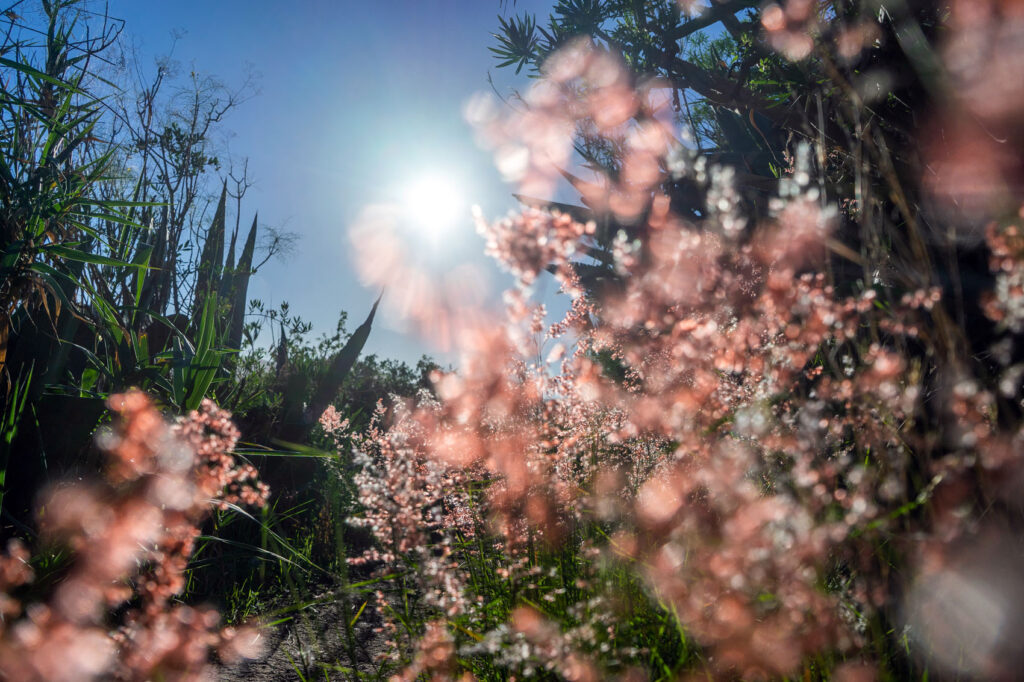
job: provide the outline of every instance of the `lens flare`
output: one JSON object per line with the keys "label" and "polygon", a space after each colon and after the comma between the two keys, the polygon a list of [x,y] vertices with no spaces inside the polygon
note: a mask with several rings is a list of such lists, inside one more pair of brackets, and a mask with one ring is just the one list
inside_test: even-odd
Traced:
{"label": "lens flare", "polygon": [[426,232],[427,236],[433,237],[450,230],[462,219],[468,220],[468,206],[458,180],[451,175],[440,171],[423,175],[413,180],[407,185],[402,197],[403,209],[409,224]]}

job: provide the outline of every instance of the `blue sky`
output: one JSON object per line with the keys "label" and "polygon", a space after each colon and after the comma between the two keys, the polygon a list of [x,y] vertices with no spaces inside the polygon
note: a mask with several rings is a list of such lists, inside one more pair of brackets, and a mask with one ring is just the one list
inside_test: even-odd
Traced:
{"label": "blue sky", "polygon": [[[301,235],[295,251],[287,261],[267,264],[253,280],[249,293],[273,306],[287,299],[293,312],[314,323],[317,332],[333,330],[340,309],[349,311],[351,330],[365,315],[376,293],[363,288],[355,278],[347,244],[347,228],[366,204],[396,200],[404,185],[425,173],[440,172],[456,176],[472,203],[479,204],[488,216],[499,217],[515,206],[510,187],[502,183],[488,152],[478,149],[461,112],[468,97],[489,89],[488,71],[502,92],[528,84],[509,69],[499,69],[488,51],[499,13],[510,11],[497,0],[296,0],[290,3],[266,0],[109,0],[110,14],[126,20],[125,38],[137,44],[143,67],[154,74],[154,58],[171,50],[182,71],[216,75],[229,85],[241,82],[248,64],[260,75],[258,96],[242,104],[226,121],[233,156],[249,158],[250,173],[257,183],[246,197],[241,223],[247,224],[258,209],[261,222],[283,227]],[[440,269],[465,261],[481,262],[482,241],[473,231],[468,213],[437,247],[416,243],[415,248]],[[403,334],[401,321],[384,315],[375,326],[366,351],[412,361],[425,352],[437,354],[428,342]],[[547,14],[552,2],[519,0],[512,9]],[[501,276],[492,268],[492,289],[501,285]]]}

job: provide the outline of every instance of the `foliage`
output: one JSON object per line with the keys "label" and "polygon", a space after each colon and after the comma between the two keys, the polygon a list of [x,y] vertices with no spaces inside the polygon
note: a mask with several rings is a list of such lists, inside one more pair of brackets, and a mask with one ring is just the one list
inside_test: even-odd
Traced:
{"label": "foliage", "polygon": [[89,265],[114,265],[131,274],[143,265],[108,247],[99,225],[115,225],[123,232],[130,232],[130,223],[121,212],[126,202],[101,199],[94,189],[110,179],[112,148],[95,136],[101,112],[100,101],[88,91],[95,84],[90,63],[116,40],[118,27],[108,24],[101,33],[80,38],[76,22],[65,20],[75,2],[45,3],[43,40],[41,44],[14,31],[15,14],[6,15],[11,24],[2,49],[2,77],[0,171],[2,237],[0,263],[0,400],[5,416],[4,442],[0,448],[0,475],[5,491],[25,489],[24,481],[11,480],[12,455],[19,450],[18,434],[25,435],[25,422],[39,413],[37,404],[46,384],[55,382],[68,351],[52,341],[57,333],[71,340],[81,322],[91,317],[88,301],[103,299],[87,272]]}
{"label": "foliage", "polygon": [[74,3],[58,2],[46,5],[46,40],[40,55],[45,62],[36,69],[29,57],[34,46],[10,40],[1,52],[14,58],[3,57],[4,78],[0,114],[3,145],[0,170],[3,200],[2,229],[3,249],[0,271],[0,364],[5,368],[9,340],[22,318],[42,309],[48,324],[55,327],[62,305],[72,304],[68,291],[77,288],[82,263],[122,263],[115,258],[92,253],[91,245],[101,237],[91,224],[94,217],[124,223],[116,203],[96,201],[91,188],[106,179],[110,164],[110,151],[98,147],[94,134],[99,112],[98,101],[84,93],[90,59],[110,45],[116,37],[116,31],[80,41],[74,39],[74,24],[68,25],[61,18],[66,7]]}
{"label": "foliage", "polygon": [[[270,311],[254,299],[245,348],[234,367],[232,379],[219,385],[219,400],[234,411],[247,445],[246,454],[257,462],[262,476],[276,492],[261,516],[255,519],[232,509],[216,515],[209,535],[198,548],[190,576],[189,596],[194,599],[216,600],[231,612],[245,607],[232,594],[242,585],[249,585],[245,599],[267,605],[288,597],[301,603],[313,598],[310,591],[344,579],[346,546],[363,546],[367,538],[345,526],[357,506],[349,479],[353,472],[351,459],[331,453],[322,430],[301,420],[315,392],[343,377],[328,408],[345,417],[354,428],[365,429],[379,400],[391,402],[414,394],[429,383],[428,374],[437,366],[424,357],[414,369],[404,363],[371,355],[357,359],[348,372],[332,374],[340,358],[350,357],[363,342],[346,329],[347,313],[341,313],[335,332],[311,339],[311,325],[292,313],[288,303]],[[276,349],[256,344],[264,321],[281,329]]]}
{"label": "foliage", "polygon": [[[860,211],[844,211],[835,237],[856,251],[870,251],[868,259],[841,258],[835,267],[854,271],[843,282],[864,274],[865,264],[885,261],[888,240],[897,239],[889,250],[941,264],[965,255],[928,239],[926,233],[942,230],[921,226],[923,159],[917,152],[926,146],[915,114],[940,105],[950,86],[935,79],[935,58],[904,52],[904,24],[929,45],[936,45],[946,3],[902,2],[899,10],[875,12],[857,1],[792,3],[758,14],[762,3],[745,0],[705,3],[574,1],[557,3],[545,27],[530,18],[521,20],[522,43],[536,46],[515,51],[507,44],[513,36],[504,24],[496,51],[500,58],[524,58],[537,75],[552,75],[559,61],[548,57],[585,39],[610,60],[626,66],[619,89],[635,89],[677,127],[682,148],[696,151],[696,159],[674,152],[663,160],[664,191],[675,214],[698,220],[704,210],[698,172],[679,173],[690,162],[731,175],[732,201],[740,201],[749,227],[770,217],[770,204],[801,140],[813,146],[817,190],[831,201]],[[622,230],[628,239],[644,238],[643,220],[652,207],[643,204],[630,210],[607,211],[622,177],[628,153],[619,124],[629,113],[601,106],[598,115],[576,118],[576,152],[597,180],[565,174],[580,193],[585,207],[576,208],[575,218],[597,223],[595,248],[602,254],[595,268],[579,272],[586,287],[593,278],[613,278],[606,256],[612,239]],[[885,209],[894,191],[900,198],[897,215]],[[545,203],[533,194],[537,182],[529,183],[529,206]],[[955,279],[955,273],[938,271],[943,280]],[[560,166],[566,172],[572,159],[566,157]],[[928,283],[919,277],[909,288]]]}
{"label": "foliage", "polygon": [[[275,438],[301,444],[316,424],[316,419],[305,422],[303,414],[318,415],[328,406],[322,402],[313,407],[317,393],[331,396],[329,401],[355,424],[364,425],[368,423],[377,401],[395,396],[413,396],[418,388],[428,384],[428,375],[437,366],[424,356],[414,369],[404,363],[371,355],[356,359],[353,354],[366,343],[363,334],[376,311],[376,304],[362,325],[354,333],[347,330],[348,313],[341,313],[334,333],[321,335],[318,339],[310,339],[311,325],[292,313],[290,305],[286,301],[277,309],[267,310],[261,300],[252,300],[250,304],[250,321],[246,327],[244,348],[239,358],[234,381],[222,397],[225,403],[251,420],[246,430],[252,441],[270,445]],[[257,344],[265,326],[278,327],[277,341],[271,349]],[[283,435],[290,431],[299,435],[290,439]],[[351,365],[347,370],[339,364],[350,361]]]}
{"label": "foliage", "polygon": [[[242,198],[250,180],[231,174],[233,193],[224,182],[215,214],[207,226],[198,202],[216,160],[210,153],[214,128],[243,98],[241,92],[223,98],[219,85],[193,80],[191,117],[178,108],[160,112],[159,85],[172,82],[168,64],[161,66],[159,80],[138,102],[137,116],[147,124],[136,129],[131,115],[117,109],[126,92],[98,76],[115,46],[123,22],[94,15],[75,0],[42,3],[42,31],[34,26],[34,15],[4,14],[9,25],[0,48],[3,94],[0,109],[3,145],[0,151],[3,230],[0,261],[0,403],[6,426],[0,449],[0,477],[8,494],[0,509],[24,521],[41,481],[88,462],[89,437],[102,413],[103,398],[132,386],[156,392],[164,403],[183,411],[196,408],[211,389],[227,379],[234,354],[241,346],[249,276],[259,267],[256,219],[235,262]],[[236,199],[235,229],[228,242],[227,198]],[[263,263],[285,244],[278,234],[263,257]],[[145,138],[162,120],[168,125],[158,139]]]}

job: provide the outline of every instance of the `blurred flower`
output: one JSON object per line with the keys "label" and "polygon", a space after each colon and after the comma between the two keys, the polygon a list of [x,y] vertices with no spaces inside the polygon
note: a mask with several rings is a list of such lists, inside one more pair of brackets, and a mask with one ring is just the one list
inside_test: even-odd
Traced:
{"label": "blurred flower", "polygon": [[[184,589],[184,574],[200,524],[214,506],[241,503],[264,505],[268,491],[249,465],[239,465],[231,453],[239,435],[229,416],[208,400],[185,418],[170,426],[143,393],[131,392],[110,397],[109,404],[117,417],[114,427],[97,438],[107,455],[107,481],[61,485],[44,494],[41,506],[41,534],[44,539],[68,544],[76,559],[46,604],[20,605],[5,594],[0,601],[4,617],[0,624],[0,676],[14,680],[166,679],[193,680],[209,678],[209,650],[222,645],[230,657],[256,653],[252,646],[231,644],[237,631],[218,632],[219,613],[175,604],[171,601]],[[31,579],[25,547],[14,542],[0,561],[0,587],[6,592]],[[119,608],[134,595],[139,601],[113,619],[111,609]]]}

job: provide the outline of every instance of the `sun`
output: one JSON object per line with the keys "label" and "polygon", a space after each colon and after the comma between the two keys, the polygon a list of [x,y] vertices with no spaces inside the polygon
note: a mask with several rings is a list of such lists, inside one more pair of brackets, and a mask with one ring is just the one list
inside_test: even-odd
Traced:
{"label": "sun", "polygon": [[440,171],[433,171],[417,176],[407,184],[402,195],[402,203],[403,211],[410,225],[425,231],[427,236],[434,237],[449,231],[469,215],[468,206],[459,181],[454,175]]}

